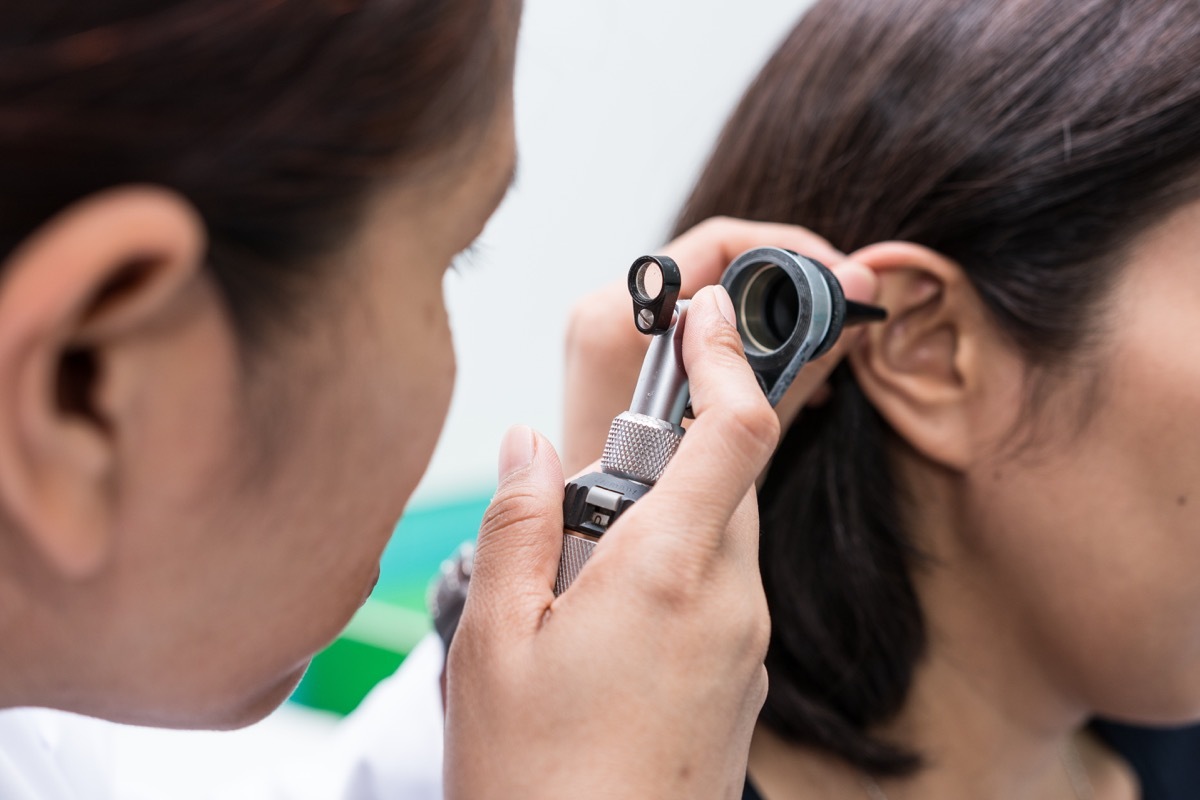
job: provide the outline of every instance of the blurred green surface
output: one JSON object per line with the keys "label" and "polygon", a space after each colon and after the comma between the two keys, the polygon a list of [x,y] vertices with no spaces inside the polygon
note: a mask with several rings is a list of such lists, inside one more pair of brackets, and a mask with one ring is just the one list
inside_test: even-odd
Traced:
{"label": "blurred green surface", "polygon": [[314,658],[300,685],[289,700],[313,708],[345,715],[352,711],[379,681],[394,672],[403,661],[406,654],[387,648],[356,641],[342,636]]}
{"label": "blurred green surface", "polygon": [[290,700],[314,708],[347,715],[378,682],[393,673],[410,651],[431,628],[425,605],[426,588],[441,564],[462,542],[474,539],[490,497],[475,495],[445,502],[418,505],[405,513],[381,559],[380,579],[370,598],[336,641],[315,657],[305,676]]}

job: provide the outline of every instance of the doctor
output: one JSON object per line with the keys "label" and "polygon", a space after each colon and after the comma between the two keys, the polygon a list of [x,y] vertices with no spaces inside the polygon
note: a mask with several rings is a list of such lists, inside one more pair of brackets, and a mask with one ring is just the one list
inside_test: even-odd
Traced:
{"label": "doctor", "polygon": [[[0,518],[0,708],[33,706],[155,726],[229,728],[259,720],[289,695],[312,655],[336,635],[371,590],[388,535],[427,464],[446,412],[455,368],[441,291],[445,266],[475,238],[504,195],[515,165],[511,83],[519,0],[97,0],[5,5],[0,17]],[[697,418],[662,484],[613,531],[570,593],[555,601],[551,589],[560,547],[563,470],[547,439],[523,427],[509,432],[499,457],[501,485],[481,528],[471,597],[450,659],[446,794],[460,798],[728,797],[740,792],[750,731],[764,696],[768,620],[756,566],[757,520],[751,487],[777,440],[778,424],[742,358],[728,297],[711,284],[732,254],[763,241],[803,249],[821,242],[797,229],[717,220],[672,244],[694,297],[684,348]],[[104,798],[113,792],[102,749],[47,728],[37,711],[0,714],[0,798]],[[575,369],[586,362],[598,325],[577,325]],[[571,410],[580,425],[606,425],[610,406]],[[618,292],[592,312],[613,320],[628,313]],[[388,791],[368,781],[346,792]]]}

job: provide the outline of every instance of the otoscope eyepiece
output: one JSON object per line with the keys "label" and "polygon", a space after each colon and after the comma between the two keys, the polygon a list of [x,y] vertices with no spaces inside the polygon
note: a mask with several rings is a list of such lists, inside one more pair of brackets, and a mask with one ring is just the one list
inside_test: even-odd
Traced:
{"label": "otoscope eyepiece", "polygon": [[664,332],[671,326],[681,286],[681,274],[676,262],[667,257],[646,255],[639,258],[632,264],[627,277],[628,290],[633,301],[635,324],[639,331],[646,334],[655,334]]}
{"label": "otoscope eyepiece", "polygon": [[805,363],[829,351],[846,326],[886,318],[884,309],[846,300],[840,284],[831,271],[815,260],[780,248],[764,247],[747,251],[730,263],[721,281],[732,298],[747,359],[760,381],[772,405],[777,403]]}

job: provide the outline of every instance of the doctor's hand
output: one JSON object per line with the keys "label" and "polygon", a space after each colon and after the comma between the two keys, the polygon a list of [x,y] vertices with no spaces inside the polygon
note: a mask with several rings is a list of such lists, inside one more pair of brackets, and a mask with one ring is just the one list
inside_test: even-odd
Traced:
{"label": "doctor's hand", "polygon": [[[567,336],[563,460],[567,472],[578,471],[600,455],[612,419],[628,407],[650,338],[637,332],[632,321],[632,305],[624,278],[584,298],[573,308]],[[741,253],[758,246],[774,246],[789,249],[822,262],[837,275],[848,299],[870,302],[874,297],[878,280],[867,267],[850,261],[826,240],[803,228],[784,224],[752,222],[728,218],[712,218],[694,227],[660,250],[678,263],[682,274],[681,298],[690,298],[703,286],[718,283],[727,265]],[[848,329],[829,353],[804,368],[776,409],[785,430],[805,404],[817,397],[829,374],[842,359],[860,331]]]}
{"label": "doctor's hand", "polygon": [[699,291],[688,314],[682,354],[690,377],[696,419],[656,488],[612,525],[569,590],[556,599],[553,592],[562,542],[563,471],[548,440],[523,427],[510,430],[501,452],[501,484],[481,527],[466,607],[449,654],[446,749],[446,797],[455,799],[536,798],[740,798],[751,732],[767,691],[763,661],[770,631],[767,608],[757,566],[758,524],[753,483],[778,441],[779,425],[744,359],[727,294],[717,286]]}

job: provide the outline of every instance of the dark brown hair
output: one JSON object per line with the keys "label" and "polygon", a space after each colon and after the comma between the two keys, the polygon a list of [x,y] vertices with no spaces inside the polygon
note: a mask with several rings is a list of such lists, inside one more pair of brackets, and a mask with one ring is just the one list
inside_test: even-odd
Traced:
{"label": "dark brown hair", "polygon": [[[937,250],[960,264],[1001,329],[1035,366],[1062,366],[1084,351],[1131,240],[1172,209],[1200,195],[1200,4],[1190,0],[827,0],[817,3],[772,57],[736,109],[678,223],[680,231],[713,214],[806,225],[846,252],[889,238],[912,241]],[[872,733],[902,708],[926,639],[922,614],[909,574],[920,559],[901,521],[901,500],[888,460],[889,429],[842,365],[831,378],[832,400],[805,415],[787,432],[762,492],[762,570],[774,625],[769,655],[770,691],[761,719],[786,739],[824,749],[873,774],[902,774],[919,766],[919,754]]]}
{"label": "dark brown hair", "polygon": [[348,234],[372,185],[463,139],[472,123],[488,116],[498,95],[507,47],[495,33],[498,3],[479,0],[41,0],[7,4],[0,11],[0,256],[8,253],[35,228],[72,201],[114,185],[143,182],[174,188],[197,207],[208,229],[210,264],[245,332],[286,313],[303,269]]}

